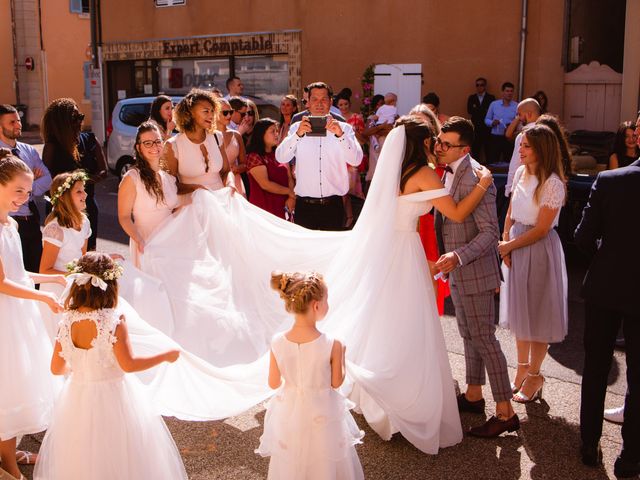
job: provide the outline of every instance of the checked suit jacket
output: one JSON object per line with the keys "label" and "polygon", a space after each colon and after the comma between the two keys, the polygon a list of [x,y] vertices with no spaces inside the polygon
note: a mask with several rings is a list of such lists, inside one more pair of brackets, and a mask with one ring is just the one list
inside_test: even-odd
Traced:
{"label": "checked suit jacket", "polygon": [[[440,212],[436,212],[436,232],[440,253],[456,252],[463,264],[449,274],[450,283],[456,286],[461,295],[471,295],[492,290],[499,287],[501,278],[497,252],[497,246],[499,238],[499,230],[496,206],[496,187],[492,184],[477,207],[463,222],[459,223],[442,216]],[[457,203],[468,195],[479,181],[472,166],[480,165],[475,161],[468,154],[456,170],[451,189],[450,194]]]}

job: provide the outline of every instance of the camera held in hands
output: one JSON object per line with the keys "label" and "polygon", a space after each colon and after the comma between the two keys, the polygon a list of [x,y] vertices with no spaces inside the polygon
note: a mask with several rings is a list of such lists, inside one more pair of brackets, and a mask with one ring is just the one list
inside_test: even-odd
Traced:
{"label": "camera held in hands", "polygon": [[326,136],[326,127],[328,116],[307,116],[311,126],[311,131],[306,134],[309,136]]}

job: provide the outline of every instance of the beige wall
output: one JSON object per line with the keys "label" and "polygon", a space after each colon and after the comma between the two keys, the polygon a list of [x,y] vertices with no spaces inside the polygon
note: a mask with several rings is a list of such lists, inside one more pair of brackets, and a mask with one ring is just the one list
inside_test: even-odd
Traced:
{"label": "beige wall", "polygon": [[7,46],[0,49],[0,86],[0,103],[16,104],[14,86],[14,73],[13,50],[12,31],[10,7],[10,0],[0,0],[0,45]]}
{"label": "beige wall", "polygon": [[92,60],[85,54],[90,43],[90,21],[88,15],[82,16],[69,11],[69,0],[47,0],[42,2],[43,32],[43,41],[46,54],[48,94],[48,101],[63,97],[70,97],[77,101],[79,108],[85,115],[85,125],[89,125],[91,121],[91,103],[83,101],[84,89],[83,62]]}
{"label": "beige wall", "polygon": [[[293,2],[282,0],[235,0],[233,9],[221,9],[207,0],[188,0],[186,7],[155,8],[152,2],[131,2],[127,0],[112,0],[103,3],[103,41],[109,42],[231,33],[302,29],[302,83],[321,79],[330,82],[336,90],[347,86],[360,93],[360,76],[369,63],[422,63],[424,76],[423,92],[436,91],[441,99],[441,110],[448,114],[466,114],[466,98],[474,89],[474,79],[478,76],[488,77],[490,91],[497,95],[501,83],[508,80],[517,85],[520,35],[521,2],[516,0],[442,2],[434,0],[363,0],[318,2],[309,0]],[[525,83],[525,93],[530,94],[540,87],[548,93],[552,110],[558,111],[562,104],[562,77],[561,56],[563,17],[563,3],[556,0],[531,0]],[[125,17],[120,14],[126,8],[128,13]]]}

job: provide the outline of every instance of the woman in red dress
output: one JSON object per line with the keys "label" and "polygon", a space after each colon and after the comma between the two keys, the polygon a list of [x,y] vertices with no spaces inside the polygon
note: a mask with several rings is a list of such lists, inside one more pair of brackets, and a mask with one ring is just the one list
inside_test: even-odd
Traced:
{"label": "woman in red dress", "polygon": [[270,118],[265,118],[256,122],[250,141],[247,147],[247,168],[250,183],[249,196],[249,202],[281,218],[285,218],[285,207],[293,214],[295,203],[294,183],[288,165],[277,162],[275,158],[275,149],[278,144],[278,123]]}

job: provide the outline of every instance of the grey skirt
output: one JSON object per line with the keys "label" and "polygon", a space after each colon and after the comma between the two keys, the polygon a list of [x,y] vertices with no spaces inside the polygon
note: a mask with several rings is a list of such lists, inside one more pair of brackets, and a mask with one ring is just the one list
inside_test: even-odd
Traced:
{"label": "grey skirt", "polygon": [[[504,282],[501,287],[500,302],[500,325],[511,330],[517,340],[551,343],[561,342],[568,333],[567,274],[563,249],[557,232],[552,228],[547,235],[533,244],[511,251],[511,269],[502,264]],[[516,222],[510,229],[510,238],[516,238],[533,227]]]}

